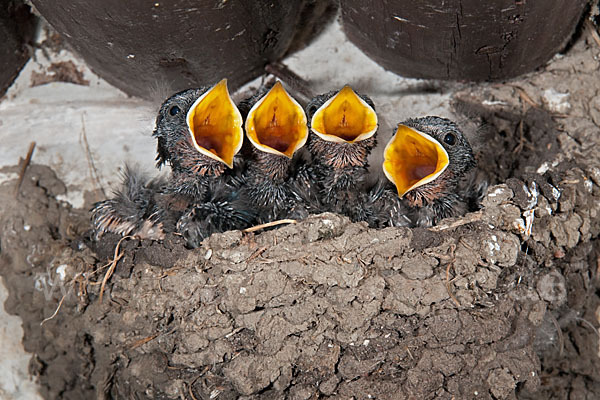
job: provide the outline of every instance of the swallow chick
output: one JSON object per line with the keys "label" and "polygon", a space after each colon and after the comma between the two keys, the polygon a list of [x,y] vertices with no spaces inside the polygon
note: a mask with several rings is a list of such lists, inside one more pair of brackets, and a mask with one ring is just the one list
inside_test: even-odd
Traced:
{"label": "swallow chick", "polygon": [[241,148],[243,141],[242,116],[229,94],[225,79],[211,88],[190,89],[176,94],[165,101],[160,110],[153,135],[157,138],[157,164],[159,168],[166,163],[170,164],[172,171],[170,182],[163,190],[162,209],[167,214],[177,212],[175,230],[183,236],[190,247],[197,247],[203,239],[215,232],[247,227],[254,218],[254,214],[240,197],[240,165],[235,165],[234,158]]}
{"label": "swallow chick", "polygon": [[124,236],[129,235],[158,240],[164,237],[163,225],[155,212],[156,206],[156,195],[166,183],[160,178],[151,179],[136,168],[126,165],[122,175],[122,188],[114,192],[112,198],[96,203],[91,211],[93,238],[98,241],[104,234],[109,232]]}
{"label": "swallow chick", "polygon": [[171,189],[174,193],[188,197],[191,201],[203,198],[212,179],[221,177],[228,178],[234,166],[234,156],[240,151],[243,141],[242,116],[229,95],[225,78],[211,88],[188,89],[173,95],[164,102],[159,110],[153,135],[157,140],[157,167],[161,168],[167,162],[172,169]]}
{"label": "swallow chick", "polygon": [[299,158],[293,156],[306,144],[308,136],[307,118],[301,105],[287,93],[282,85],[278,80],[266,94],[264,89],[240,104],[240,110],[248,110],[245,122],[246,135],[252,146],[246,168],[243,195],[257,212],[257,222],[262,223],[285,218],[305,216],[297,211],[305,207],[294,189]]}
{"label": "swallow chick", "polygon": [[396,221],[404,221],[408,217],[411,226],[421,226],[428,227],[438,223],[443,218],[461,215],[468,211],[474,191],[472,186],[463,179],[476,165],[474,154],[470,145],[457,125],[448,119],[432,116],[410,119],[399,124],[394,135],[388,143],[384,151],[383,171],[388,179],[395,187],[399,202],[387,195],[382,208],[397,209]]}
{"label": "swallow chick", "polygon": [[348,215],[353,221],[368,220],[369,207],[362,207],[371,200],[365,198],[366,194],[365,182],[368,171],[368,155],[376,144],[376,134],[378,127],[378,120],[373,103],[369,97],[355,93],[350,86],[345,86],[342,90],[321,95],[314,98],[307,107],[311,131],[315,134],[310,137],[308,146],[312,157],[313,166],[311,170],[312,178],[319,187],[321,201],[326,211]]}
{"label": "swallow chick", "polygon": [[216,231],[245,227],[252,218],[247,213],[244,206],[238,199],[239,183],[234,166],[234,158],[241,148],[243,140],[242,117],[229,95],[225,79],[211,88],[188,89],[169,97],[160,107],[153,136],[157,139],[157,166],[159,170],[165,163],[171,166],[171,174],[168,180],[152,181],[131,170],[126,170],[123,180],[123,189],[115,194],[113,198],[97,204],[92,212],[92,224],[97,238],[105,231],[123,235],[134,234],[142,228],[154,232],[178,232],[186,239],[191,247],[197,247],[203,238]]}

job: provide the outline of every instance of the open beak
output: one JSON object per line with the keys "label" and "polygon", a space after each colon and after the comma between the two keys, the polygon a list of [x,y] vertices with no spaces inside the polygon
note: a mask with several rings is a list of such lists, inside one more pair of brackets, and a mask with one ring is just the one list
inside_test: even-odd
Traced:
{"label": "open beak", "polygon": [[361,141],[369,138],[373,136],[377,130],[378,121],[377,116],[373,108],[355,93],[349,86],[346,86],[321,106],[314,114],[311,121],[311,128],[314,133],[324,140],[332,142],[343,143],[352,143]]}
{"label": "open beak", "polygon": [[227,87],[227,80],[223,79],[195,101],[188,112],[186,121],[195,148],[202,154],[226,164],[229,168],[233,168],[233,159],[242,146],[243,139],[242,116],[230,97]]}
{"label": "open beak", "polygon": [[265,152],[285,156],[289,158],[306,143],[308,135],[307,119],[303,109],[285,90],[279,80],[269,92],[258,101],[249,112],[245,125],[246,134],[251,143],[258,149]]}
{"label": "open beak", "polygon": [[383,170],[388,179],[395,184],[399,196],[403,197],[407,192],[434,180],[448,167],[449,161],[448,154],[442,145],[431,136],[404,125],[399,125],[395,134],[385,148]]}

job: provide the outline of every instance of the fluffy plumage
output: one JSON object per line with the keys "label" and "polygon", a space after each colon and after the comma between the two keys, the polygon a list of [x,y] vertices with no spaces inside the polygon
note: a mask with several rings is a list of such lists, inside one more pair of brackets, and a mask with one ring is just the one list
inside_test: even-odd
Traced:
{"label": "fluffy plumage", "polygon": [[103,234],[109,232],[124,235],[135,235],[146,238],[158,239],[163,237],[162,223],[155,212],[156,204],[156,196],[165,185],[165,181],[159,178],[151,179],[136,168],[126,166],[122,174],[122,187],[114,192],[112,198],[94,204],[92,211],[92,227],[95,239],[99,239]]}
{"label": "fluffy plumage", "polygon": [[175,229],[186,239],[188,246],[194,248],[199,246],[204,239],[214,233],[248,227],[256,218],[256,212],[249,203],[239,198],[239,189],[226,183],[214,180],[209,183],[206,197],[201,201],[194,202],[183,214],[179,219]]}
{"label": "fluffy plumage", "polygon": [[362,202],[358,205],[362,211],[361,220],[366,221],[370,227],[378,228],[391,227],[409,227],[413,224],[408,215],[408,208],[398,196],[394,189],[389,186],[389,183],[380,179],[368,191],[368,195],[360,198]]}
{"label": "fluffy plumage", "polygon": [[[186,116],[191,106],[208,88],[184,90],[168,98],[159,110],[153,135],[157,140],[157,168],[167,164],[172,168],[169,179],[151,179],[134,168],[126,167],[123,173],[121,189],[115,192],[112,198],[95,204],[92,213],[92,226],[96,240],[106,232],[159,239],[169,232],[179,232],[191,247],[198,247],[203,239],[215,232],[245,228],[253,224],[284,218],[304,218],[311,214],[327,211],[348,215],[353,221],[367,221],[372,227],[401,226],[432,226],[447,217],[460,215],[477,208],[487,185],[474,177],[475,159],[470,145],[456,124],[448,119],[433,117],[409,119],[402,124],[431,136],[442,145],[448,154],[448,167],[434,180],[410,190],[401,199],[390,182],[381,180],[371,187],[367,186],[367,159],[376,142],[375,135],[355,143],[327,141],[312,133],[307,141],[311,160],[300,152],[292,158],[262,151],[249,145],[245,150],[246,162],[234,158],[234,169],[229,169],[224,163],[204,155],[197,150],[188,131]],[[331,92],[314,98],[307,107],[308,120],[336,92]],[[242,115],[247,115],[250,108],[267,92],[265,87],[259,93],[240,104]],[[373,108],[373,102],[366,96],[358,95]]]}
{"label": "fluffy plumage", "polygon": [[[256,211],[256,223],[262,223],[287,218],[302,218],[308,216],[309,212],[303,201],[310,200],[310,187],[305,180],[306,176],[303,157],[297,153],[291,158],[278,154],[268,153],[248,144],[246,154],[246,169],[243,175],[244,183],[239,197],[253,206]],[[257,102],[266,95],[270,88],[264,85],[251,97],[243,101],[239,105],[240,111],[246,120],[250,111]],[[304,195],[308,195],[305,200]]]}
{"label": "fluffy plumage", "polygon": [[[183,174],[178,178],[181,184],[184,179],[194,180],[199,176],[220,176],[228,169],[225,164],[201,154],[195,149],[188,131],[186,119],[187,114],[194,102],[211,88],[203,87],[204,88],[188,89],[175,94],[168,98],[162,105],[159,110],[153,135],[157,140],[157,167],[159,168],[166,163],[170,164],[174,175]],[[189,184],[190,189],[195,186],[195,182]]]}
{"label": "fluffy plumage", "polygon": [[[386,194],[383,208],[389,208],[389,202],[394,204],[394,208],[399,206],[404,218],[398,217],[403,224],[408,217],[410,226],[422,226],[426,227],[434,225],[444,218],[461,215],[477,208],[480,200],[486,187],[486,183],[478,182],[472,177],[468,175],[476,165],[474,154],[470,145],[457,125],[453,122],[447,119],[435,116],[410,119],[401,123],[429,135],[438,141],[448,153],[449,163],[444,172],[434,180],[416,188],[406,193],[402,200],[392,200],[390,195]],[[388,184],[387,192],[396,192],[392,186]]]}
{"label": "fluffy plumage", "polygon": [[223,163],[206,156],[197,151],[193,144],[187,127],[186,116],[190,108],[197,98],[204,94],[208,88],[184,90],[172,96],[162,104],[156,122],[156,127],[153,135],[157,138],[157,167],[169,162],[172,169],[172,176],[164,190],[172,199],[170,203],[177,202],[184,206],[181,215],[176,224],[176,231],[184,237],[190,247],[197,247],[204,238],[213,233],[233,229],[240,229],[249,226],[253,219],[253,214],[244,210],[245,206],[239,196],[239,187],[242,182],[239,177],[242,164],[236,159],[232,171]]}
{"label": "fluffy plumage", "polygon": [[232,171],[224,163],[202,154],[195,148],[187,127],[186,116],[190,108],[197,99],[210,88],[186,89],[170,97],[163,103],[159,110],[153,135],[157,140],[157,169],[168,163],[171,168],[171,177],[167,180],[153,181],[129,169],[124,173],[122,190],[115,193],[114,197],[97,204],[92,211],[92,224],[97,238],[107,231],[123,235],[132,234],[137,235],[144,234],[149,228],[160,228],[160,235],[151,238],[161,238],[163,232],[178,232],[186,238],[190,247],[197,247],[202,239],[211,233],[231,229],[237,229],[247,227],[252,219],[251,214],[246,214],[239,202],[238,188],[240,184],[239,174],[240,164],[237,160]]}
{"label": "fluffy plumage", "polygon": [[[313,133],[309,136],[308,146],[312,159],[312,166],[309,172],[312,186],[317,190],[322,211],[334,212],[348,216],[354,221],[374,219],[371,215],[371,207],[362,207],[371,202],[370,195],[367,191],[366,185],[368,170],[368,156],[376,144],[376,134],[365,140],[352,143],[338,143],[324,140]],[[307,106],[307,114],[309,122],[321,106],[338,92],[332,91],[312,99]],[[371,99],[365,95],[357,94],[374,109],[374,105]]]}

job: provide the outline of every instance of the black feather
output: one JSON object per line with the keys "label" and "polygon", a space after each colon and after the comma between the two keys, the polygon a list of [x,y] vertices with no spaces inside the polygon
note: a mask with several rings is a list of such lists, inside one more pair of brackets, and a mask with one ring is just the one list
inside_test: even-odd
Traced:
{"label": "black feather", "polygon": [[[303,158],[296,153],[292,159],[280,154],[274,154],[265,152],[253,147],[247,153],[247,167],[243,174],[244,184],[240,193],[241,198],[253,207],[256,211],[256,223],[263,223],[281,219],[309,215],[304,213],[298,213],[298,203],[300,199],[294,191],[293,184],[297,169],[303,165]],[[270,90],[271,86],[263,86],[251,97],[241,102],[238,107],[246,119],[251,108]]]}
{"label": "black feather", "polygon": [[[402,201],[407,210],[406,214],[411,222],[411,226],[419,226],[428,227],[436,224],[443,218],[458,216],[477,209],[483,191],[487,185],[473,178],[464,179],[476,165],[476,161],[471,146],[458,126],[453,122],[447,119],[435,116],[410,119],[401,123],[429,135],[435,139],[446,149],[449,159],[449,164],[445,171],[433,181],[418,187],[406,193]],[[453,136],[453,141],[444,140],[449,133]]]}
{"label": "black feather", "polygon": [[[370,152],[376,145],[376,132],[372,137],[358,142],[348,143],[339,143],[326,141],[314,134],[309,137],[308,146],[312,157],[313,165],[308,171],[312,187],[316,188],[320,198],[319,202],[322,210],[346,215],[354,221],[369,220],[374,220],[369,199],[365,185],[368,172],[368,156]],[[312,99],[307,106],[307,115],[310,121],[315,112],[328,100],[338,92],[332,91]],[[365,102],[375,109],[373,102],[368,96],[358,94]]]}
{"label": "black feather", "polygon": [[107,232],[123,235],[140,234],[141,228],[148,229],[146,222],[160,230],[159,222],[149,218],[155,205],[154,196],[166,183],[160,178],[152,180],[138,169],[126,165],[122,173],[122,183],[121,188],[113,193],[113,198],[96,203],[92,210],[92,226],[94,235],[97,239]]}
{"label": "black feather", "polygon": [[249,204],[241,200],[239,196],[239,188],[236,188],[224,182],[219,182],[215,181],[210,186],[204,201],[192,204],[179,220],[176,229],[186,240],[189,247],[194,248],[198,247],[204,239],[214,233],[246,228],[250,226],[256,218],[256,214]]}

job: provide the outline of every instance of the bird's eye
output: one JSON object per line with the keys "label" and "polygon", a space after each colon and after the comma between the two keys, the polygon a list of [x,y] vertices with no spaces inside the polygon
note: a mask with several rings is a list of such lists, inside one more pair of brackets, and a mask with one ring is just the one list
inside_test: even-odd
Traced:
{"label": "bird's eye", "polygon": [[177,114],[181,111],[179,107],[177,106],[173,106],[169,109],[169,113],[172,117],[173,116]]}
{"label": "bird's eye", "polygon": [[447,133],[444,138],[444,142],[449,145],[454,145],[456,142],[456,138],[454,134],[450,133]]}

